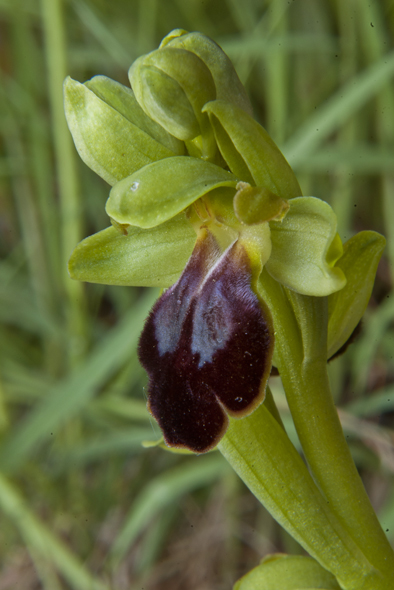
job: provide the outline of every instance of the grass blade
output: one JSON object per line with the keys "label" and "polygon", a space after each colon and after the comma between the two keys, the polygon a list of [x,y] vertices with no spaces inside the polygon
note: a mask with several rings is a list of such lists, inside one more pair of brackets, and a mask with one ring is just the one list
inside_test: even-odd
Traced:
{"label": "grass blade", "polygon": [[208,485],[226,473],[230,468],[220,455],[216,453],[206,456],[196,457],[158,476],[150,481],[134,501],[131,510],[125,520],[125,524],[114,542],[111,552],[111,558],[114,564],[118,563],[123,557],[129,547],[152,519],[167,506],[172,504],[185,494],[195,489]]}
{"label": "grass blade", "polygon": [[0,508],[8,518],[12,520],[24,539],[27,546],[34,547],[34,554],[39,554],[48,561],[54,563],[59,571],[68,581],[74,590],[111,590],[108,585],[94,578],[71,551],[61,542],[55,534],[51,531],[31,512],[18,492],[7,479],[0,475]]}
{"label": "grass blade", "polygon": [[339,128],[342,124],[381,90],[394,74],[394,50],[348,82],[342,87],[320,107],[314,115],[310,115],[305,122],[286,143],[282,150],[290,165],[295,168],[311,154],[328,136]]}
{"label": "grass blade", "polygon": [[83,365],[77,368],[71,375],[54,387],[50,394],[32,411],[21,425],[16,429],[4,443],[0,455],[0,469],[8,472],[17,470],[36,448],[38,444],[46,439],[61,425],[81,411],[94,395],[100,385],[125,363],[130,354],[135,350],[143,322],[155,298],[156,293],[148,292],[133,308],[120,324],[115,327],[87,358]]}

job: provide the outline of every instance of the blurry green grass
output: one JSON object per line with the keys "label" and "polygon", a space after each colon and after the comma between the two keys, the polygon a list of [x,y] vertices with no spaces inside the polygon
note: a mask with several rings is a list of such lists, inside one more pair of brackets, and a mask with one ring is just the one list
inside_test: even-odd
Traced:
{"label": "blurry green grass", "polygon": [[[374,229],[387,235],[387,246],[361,336],[347,354],[330,365],[330,378],[352,452],[389,538],[394,543],[394,295],[394,4],[393,0],[351,2],[259,0],[213,0],[209,2],[173,0],[74,0],[0,0],[0,417],[0,587],[70,589],[176,588],[227,588],[266,552],[298,550],[236,479],[218,454],[198,458],[169,454],[158,448],[144,449],[140,442],[160,436],[145,408],[144,392],[145,378],[136,358],[136,343],[146,314],[157,293],[144,290],[73,284],[67,276],[66,261],[77,241],[109,224],[103,208],[109,188],[79,161],[64,121],[60,84],[67,73],[81,81],[101,73],[127,84],[127,68],[138,55],[155,48],[164,35],[175,27],[201,31],[218,41],[233,60],[253,102],[257,118],[266,127],[295,168],[304,192],[328,200],[337,211],[339,231],[344,240],[360,229]],[[291,435],[295,437],[278,380],[273,379],[273,389]]]}

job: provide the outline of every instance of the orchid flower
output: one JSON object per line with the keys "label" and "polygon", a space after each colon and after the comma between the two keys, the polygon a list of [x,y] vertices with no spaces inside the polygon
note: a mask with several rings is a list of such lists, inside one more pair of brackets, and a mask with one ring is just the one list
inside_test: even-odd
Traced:
{"label": "orchid flower", "polygon": [[[90,129],[106,113],[106,136],[112,130],[114,138],[121,125],[118,121],[123,115],[125,126],[139,123],[138,139],[143,132],[146,116],[129,90],[107,79],[94,79],[84,85],[69,80],[66,84],[67,114],[77,147],[87,162],[106,179],[117,176],[105,208],[114,226],[86,240],[74,252],[70,261],[71,276],[80,280],[114,284],[170,286],[182,271],[181,277],[161,298],[153,310],[141,339],[140,358],[150,376],[149,409],[158,421],[169,446],[184,447],[200,452],[211,449],[226,431],[227,415],[243,416],[249,413],[262,401],[271,367],[274,344],[271,314],[257,290],[257,281],[264,265],[277,280],[300,293],[321,296],[336,292],[346,284],[344,273],[334,265],[342,253],[342,245],[336,233],[336,218],[328,204],[318,199],[301,197],[301,190],[287,162],[262,127],[240,106],[216,98],[213,76],[208,68],[195,53],[173,47],[171,40],[164,48],[138,60],[131,68],[130,77],[148,114],[162,123],[160,142],[155,128],[148,136],[144,156],[155,160],[137,168],[133,136],[130,130],[129,145],[116,146],[111,136],[98,154],[97,138],[99,131]],[[167,70],[173,72],[178,62],[184,67],[185,57],[198,65],[202,82],[211,81],[211,95],[198,99],[202,129],[208,124],[215,141],[204,142],[199,132],[198,119],[190,108],[190,132],[180,127],[178,110],[168,113],[158,101],[166,103],[166,95],[152,98],[150,92]],[[123,158],[134,159],[127,169],[117,170],[112,150],[123,149]],[[164,135],[166,145],[182,153],[192,140],[192,156],[164,154]],[[213,152],[212,161],[196,155],[197,146],[207,144]],[[258,342],[252,354],[247,348],[256,334]],[[181,150],[179,137],[186,140],[186,147]],[[122,116],[118,103],[124,98]],[[233,369],[231,376],[228,370],[229,361]],[[231,77],[237,80],[235,72],[231,69]]]}
{"label": "orchid flower", "polygon": [[[362,317],[371,293],[376,270],[384,245],[384,238],[373,232],[361,232],[343,245],[337,231],[336,216],[327,201],[303,195],[293,171],[267,132],[253,119],[251,104],[230,60],[215,42],[200,34],[176,30],[166,36],[157,50],[137,59],[128,71],[132,89],[100,75],[83,84],[67,78],[65,85],[65,107],[68,124],[81,159],[112,186],[106,206],[111,226],[82,241],[70,256],[69,271],[73,279],[114,285],[155,286],[165,289],[147,319],[139,344],[139,359],[149,375],[148,409],[161,427],[167,447],[202,453],[217,447],[276,518],[324,568],[330,570],[343,589],[384,587],[359,584],[364,576],[392,575],[386,558],[389,552],[346,446],[325,377],[326,362],[346,343]],[[286,435],[267,384],[273,363],[279,370],[298,433],[314,482]],[[321,537],[311,536],[309,523],[299,515],[312,505]],[[365,540],[365,529],[376,531],[373,539]],[[278,465],[282,463],[290,466],[285,478]],[[358,496],[357,506],[350,501],[350,494]],[[338,482],[331,474],[338,468]]]}

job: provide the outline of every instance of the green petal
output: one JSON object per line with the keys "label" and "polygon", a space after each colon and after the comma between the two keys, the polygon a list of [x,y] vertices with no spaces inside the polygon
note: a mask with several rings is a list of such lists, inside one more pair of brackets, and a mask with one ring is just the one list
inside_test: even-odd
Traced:
{"label": "green petal", "polygon": [[290,200],[290,208],[282,222],[270,221],[272,248],[272,254],[266,265],[267,271],[277,280],[289,288],[302,294],[314,296],[326,296],[343,288],[346,283],[345,275],[339,267],[334,265],[341,253],[341,243],[336,233],[337,219],[332,209],[325,201],[312,197],[301,197]]}
{"label": "green petal", "polygon": [[117,110],[105,102],[86,86],[67,77],[64,85],[65,107],[67,121],[77,149],[82,160],[95,172],[111,185],[128,176],[140,168],[154,161],[173,156],[173,152],[157,141],[126,118]]}
{"label": "green petal", "polygon": [[233,173],[245,182],[266,188],[280,197],[285,199],[299,197],[302,193],[293,171],[276,145],[263,127],[256,122],[253,118],[241,109],[229,103],[217,99],[205,105],[203,111],[208,113],[220,151]]}
{"label": "green petal", "polygon": [[344,244],[344,253],[336,265],[346,274],[347,281],[346,285],[341,291],[331,294],[328,299],[329,320],[328,327],[328,359],[337,352],[346,342],[361,319],[364,313],[371,295],[378,264],[385,246],[386,240],[382,235],[371,231],[363,231],[354,236]]}
{"label": "green petal", "polygon": [[110,227],[83,240],[72,253],[69,263],[69,271],[71,278],[78,280],[111,285],[169,287],[179,278],[192,252],[196,239],[195,232],[183,214],[182,214],[151,230],[144,230],[134,227],[128,228],[128,235],[124,235],[114,228]]}
{"label": "green petal", "polygon": [[334,576],[326,570],[316,561],[310,557],[291,555],[278,554],[276,555],[269,555],[257,566],[240,579],[235,585],[233,590],[298,590],[302,589],[341,590]]}
{"label": "green petal", "polygon": [[125,86],[105,76],[96,76],[83,84],[93,92],[103,101],[116,110],[128,120],[176,155],[183,155],[185,152],[185,144],[171,135],[162,127],[145,114],[145,113],[138,103],[131,88]]}
{"label": "green petal", "polygon": [[106,206],[107,214],[117,222],[121,224],[128,224],[146,228],[153,227],[160,224],[176,215],[202,196],[218,187],[236,187],[237,179],[230,173],[215,165],[197,158],[179,156],[166,159],[150,164],[117,184],[111,191]]}

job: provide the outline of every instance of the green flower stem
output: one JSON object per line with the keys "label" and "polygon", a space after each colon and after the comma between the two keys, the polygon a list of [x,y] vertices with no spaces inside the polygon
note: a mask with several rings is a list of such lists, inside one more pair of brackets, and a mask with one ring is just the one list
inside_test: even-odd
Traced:
{"label": "green flower stem", "polygon": [[324,498],[313,481],[304,463],[282,428],[263,403],[253,414],[241,420],[231,420],[230,427],[218,447],[222,453],[245,483],[282,526],[326,569],[334,573],[343,589],[350,590],[387,590],[388,586],[380,584],[380,577],[357,546],[346,529],[335,516],[330,505]]}
{"label": "green flower stem", "polygon": [[326,358],[327,326],[327,298],[307,297],[285,290],[265,273],[260,285],[273,315],[276,337],[275,358],[286,393],[290,409],[304,453],[316,482],[334,512],[373,566],[385,576],[386,588],[394,588],[394,554],[381,528],[359,476],[343,434],[328,382]]}

